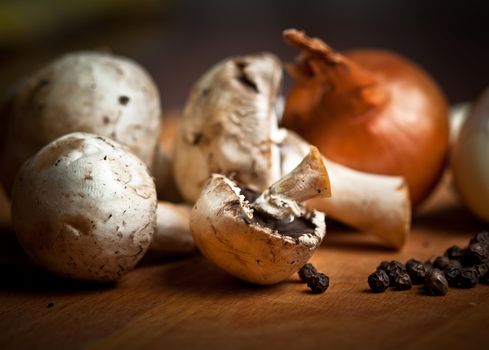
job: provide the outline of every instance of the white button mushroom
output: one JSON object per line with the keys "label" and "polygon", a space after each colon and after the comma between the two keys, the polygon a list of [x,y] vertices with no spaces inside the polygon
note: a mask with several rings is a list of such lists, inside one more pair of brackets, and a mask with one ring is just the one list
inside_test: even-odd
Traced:
{"label": "white button mushroom", "polygon": [[111,138],[128,147],[150,167],[159,134],[160,103],[157,88],[145,70],[136,63],[128,59],[108,54],[92,52],[78,52],[65,55],[35,73],[15,90],[5,107],[2,119],[6,125],[4,145],[0,153],[1,180],[9,194],[15,176],[22,163],[50,142],[66,134],[73,132],[88,132]]}
{"label": "white button mushroom", "polygon": [[316,211],[307,211],[298,201],[319,197],[325,197],[330,195],[329,179],[317,149],[313,148],[297,168],[274,184],[260,195],[255,192],[240,186],[225,176],[214,174],[207,183],[191,212],[190,226],[195,242],[203,254],[223,269],[234,276],[256,284],[273,284],[284,280],[297,271],[308,261],[325,236],[326,230],[324,214]]}
{"label": "white button mushroom", "polygon": [[154,183],[142,161],[131,153],[123,146],[111,140],[91,134],[81,133],[72,133],[57,139],[45,147],[23,165],[16,178],[12,194],[12,218],[15,232],[26,253],[36,262],[52,272],[65,277],[82,280],[111,281],[116,280],[136,265],[149,247],[156,224],[156,193]]}
{"label": "white button mushroom", "polygon": [[275,113],[275,102],[281,79],[281,68],[279,60],[272,54],[257,54],[226,59],[212,68],[194,85],[184,110],[181,123],[175,139],[174,173],[178,189],[185,200],[193,204],[198,197],[204,184],[212,173],[224,174],[250,186],[262,190],[280,178],[280,157],[279,146],[275,139],[280,138]]}

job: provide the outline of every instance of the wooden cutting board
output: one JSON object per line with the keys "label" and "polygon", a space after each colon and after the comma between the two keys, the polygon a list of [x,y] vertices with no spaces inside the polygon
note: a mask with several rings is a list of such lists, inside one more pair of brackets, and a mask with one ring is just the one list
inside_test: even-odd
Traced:
{"label": "wooden cutting board", "polygon": [[446,183],[425,208],[417,215],[409,242],[400,253],[382,249],[371,237],[330,223],[327,239],[311,261],[331,277],[330,287],[325,294],[312,295],[295,275],[287,282],[271,287],[256,287],[232,278],[198,254],[182,259],[146,257],[139,267],[114,286],[92,286],[64,282],[38,270],[27,260],[6,227],[0,234],[0,349],[276,349],[310,349],[314,348],[343,349],[487,349],[487,325],[489,321],[489,286],[479,286],[470,290],[451,289],[446,297],[431,297],[423,295],[418,287],[406,292],[389,291],[380,295],[368,292],[367,275],[384,259],[406,260],[413,257],[423,260],[442,254],[447,247],[454,244],[464,245],[483,225],[458,206]]}

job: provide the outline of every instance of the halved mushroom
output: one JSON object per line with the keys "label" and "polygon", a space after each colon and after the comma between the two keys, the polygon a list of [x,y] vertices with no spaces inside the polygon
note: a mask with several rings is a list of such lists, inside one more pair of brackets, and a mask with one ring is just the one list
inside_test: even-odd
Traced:
{"label": "halved mushroom", "polygon": [[[174,174],[177,185],[186,202],[193,203],[197,199],[204,183],[213,172],[223,174],[258,191],[262,191],[284,174],[296,166],[307,152],[308,143],[284,129],[278,128],[276,104],[282,71],[281,62],[272,54],[262,53],[228,58],[212,67],[194,86],[184,111],[175,143]],[[374,175],[353,170],[325,159],[331,177],[333,196],[328,200],[321,199],[309,202],[336,219],[359,229],[369,231],[381,239],[383,243],[391,247],[400,248],[405,241],[409,231],[411,215],[408,191],[405,181],[402,177]]]}
{"label": "halved mushroom", "polygon": [[223,269],[236,277],[257,284],[273,284],[284,280],[297,271],[308,261],[326,234],[325,216],[322,212],[307,210],[298,202],[312,198],[325,197],[330,195],[329,179],[317,149],[313,147],[307,157],[290,173],[271,186],[260,195],[256,192],[242,186],[222,175],[214,174],[207,183],[193,209],[190,218],[190,226],[195,242],[203,254]]}

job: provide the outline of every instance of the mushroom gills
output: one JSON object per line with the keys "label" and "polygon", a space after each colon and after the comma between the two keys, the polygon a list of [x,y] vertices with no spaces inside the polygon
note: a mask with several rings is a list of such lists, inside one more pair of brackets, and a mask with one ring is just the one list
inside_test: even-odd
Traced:
{"label": "mushroom gills", "polygon": [[[312,221],[313,215],[313,211],[307,211],[302,217],[294,217],[292,221],[288,218],[282,219],[278,219],[259,210],[255,210],[251,219],[249,216],[243,215],[243,219],[247,221],[250,224],[255,224],[273,231],[284,236],[288,236],[292,238],[298,238],[305,234],[314,234],[316,227]],[[242,188],[241,189],[241,193],[247,201],[253,204],[260,194],[252,189],[246,187]]]}

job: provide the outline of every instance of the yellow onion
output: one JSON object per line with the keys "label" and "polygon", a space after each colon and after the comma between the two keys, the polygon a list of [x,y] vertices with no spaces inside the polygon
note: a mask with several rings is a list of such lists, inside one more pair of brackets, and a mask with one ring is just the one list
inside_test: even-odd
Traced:
{"label": "yellow onion", "polygon": [[440,178],[445,162],[449,138],[448,107],[442,92],[430,76],[414,63],[394,53],[383,50],[362,49],[341,53],[334,51],[321,40],[307,37],[304,33],[294,30],[286,30],[283,35],[287,43],[300,49],[301,53],[294,65],[288,65],[288,71],[295,79],[295,83],[287,95],[283,122],[284,126],[296,131],[311,143],[317,146],[327,158],[352,168],[371,173],[402,176],[407,180],[413,205],[420,203],[431,191]]}

